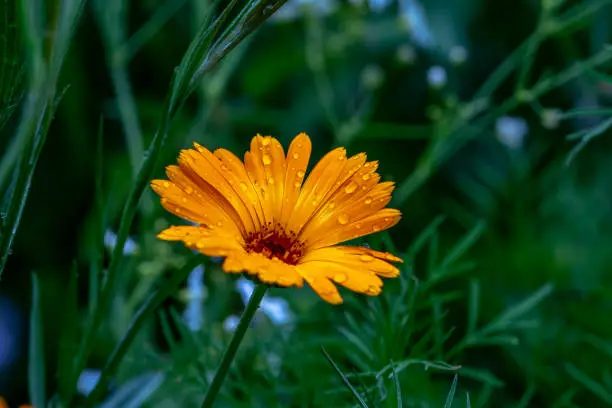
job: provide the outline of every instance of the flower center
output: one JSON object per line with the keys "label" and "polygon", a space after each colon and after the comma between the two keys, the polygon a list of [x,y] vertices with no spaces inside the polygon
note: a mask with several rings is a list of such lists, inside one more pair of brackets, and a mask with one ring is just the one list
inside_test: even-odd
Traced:
{"label": "flower center", "polygon": [[255,233],[251,233],[247,236],[246,243],[246,248],[247,252],[251,252],[260,253],[270,259],[276,258],[288,264],[296,265],[302,256],[304,248],[304,244],[298,240],[296,234],[292,231],[287,232],[278,222],[274,225],[269,221],[261,230]]}

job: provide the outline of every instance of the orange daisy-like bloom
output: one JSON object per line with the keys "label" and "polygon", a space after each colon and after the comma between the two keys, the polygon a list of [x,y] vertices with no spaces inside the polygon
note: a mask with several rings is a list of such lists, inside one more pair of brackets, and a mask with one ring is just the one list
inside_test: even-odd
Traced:
{"label": "orange daisy-like bloom", "polygon": [[384,207],[389,203],[394,186],[393,182],[380,182],[376,161],[367,162],[364,152],[347,158],[345,148],[337,148],[325,155],[305,178],[311,151],[311,140],[302,132],[292,142],[286,155],[278,139],[258,135],[251,140],[250,151],[245,152],[244,163],[228,150],[218,149],[213,152],[194,142],[195,149],[181,150],[178,160],[179,166],[171,165],[166,168],[167,180],[152,180],[151,187],[161,198],[161,203],[169,212],[192,222],[198,226],[173,226],[161,232],[157,237],[170,241],[182,241],[189,247],[209,256],[224,256],[223,270],[233,273],[247,272],[265,283],[286,287],[303,285],[304,280],[326,301],[335,304],[341,303],[342,299],[334,282],[356,292],[372,295],[380,294],[383,283],[380,277],[397,277],[400,271],[388,262],[402,262],[397,256],[363,247],[335,245],[342,242],[390,228],[400,220],[401,214],[398,210]]}

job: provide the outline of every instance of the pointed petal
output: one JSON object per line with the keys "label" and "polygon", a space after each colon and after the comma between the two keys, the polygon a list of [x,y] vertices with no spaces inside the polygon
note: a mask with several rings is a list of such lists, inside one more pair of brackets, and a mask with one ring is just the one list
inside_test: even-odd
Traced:
{"label": "pointed petal", "polygon": [[276,258],[270,259],[258,253],[249,253],[243,251],[241,252],[235,252],[226,258],[223,264],[223,268],[225,272],[234,273],[239,273],[246,272],[252,275],[255,275],[264,283],[277,285],[285,287],[292,286],[302,287],[303,283],[303,278],[296,272],[296,267],[285,263]]}
{"label": "pointed petal", "polygon": [[280,220],[281,225],[286,226],[287,222],[295,207],[306,172],[311,152],[312,146],[310,139],[304,132],[294,138],[288,150],[287,159],[287,164],[285,180],[284,195]]}

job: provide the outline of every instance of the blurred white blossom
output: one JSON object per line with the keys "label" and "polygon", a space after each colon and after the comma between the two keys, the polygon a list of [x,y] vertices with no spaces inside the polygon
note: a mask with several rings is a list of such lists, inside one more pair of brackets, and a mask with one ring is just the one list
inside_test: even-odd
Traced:
{"label": "blurred white blossom", "polygon": [[375,64],[370,64],[363,69],[361,73],[361,82],[366,90],[374,90],[380,87],[384,79],[384,72],[380,66]]}
{"label": "blurred white blossom", "polygon": [[270,21],[288,21],[295,20],[303,16],[306,10],[313,13],[318,16],[326,16],[334,12],[337,7],[337,0],[289,0],[286,4],[278,9],[270,19]]}
{"label": "blurred white blossom", "polygon": [[449,61],[454,65],[462,65],[466,61],[468,56],[466,48],[460,45],[456,45],[452,47],[451,48],[449,52]]}
{"label": "blurred white blossom", "polygon": [[441,88],[445,86],[447,82],[447,75],[446,70],[442,67],[437,65],[429,68],[427,72],[427,81],[430,87],[437,89]]}
{"label": "blurred white blossom", "polygon": [[497,119],[495,130],[497,139],[506,146],[511,149],[518,149],[522,147],[525,138],[528,132],[528,126],[523,118],[510,116],[504,116]]}
{"label": "blurred white blossom", "polygon": [[[112,230],[106,230],[104,237],[104,245],[108,250],[112,252],[116,245],[117,240],[117,236]],[[123,247],[123,255],[132,255],[138,253],[138,245],[132,238],[128,237]]]}
{"label": "blurred white blossom", "polygon": [[[290,309],[287,301],[282,298],[266,296],[262,301],[260,307],[273,324],[278,325],[285,325],[291,323],[294,319],[293,313]],[[247,304],[254,289],[254,283],[251,281],[241,277],[236,283],[237,289],[245,305]]]}
{"label": "blurred white blossom", "polygon": [[549,108],[547,109],[543,109],[541,113],[541,122],[543,127],[547,129],[554,129],[558,127],[560,122],[562,118],[562,113],[560,109],[554,108]]}
{"label": "blurred white blossom", "polygon": [[399,16],[400,20],[407,30],[412,40],[421,47],[426,48],[430,48],[435,44],[434,37],[431,31],[424,8],[417,0],[398,0],[399,12]]}
{"label": "blurred white blossom", "polygon": [[238,316],[234,315],[230,315],[224,320],[223,324],[223,328],[226,332],[231,333],[233,333],[237,327],[239,323],[240,319]]}
{"label": "blurred white blossom", "polygon": [[193,331],[198,331],[202,326],[204,321],[203,312],[203,302],[206,296],[205,286],[203,281],[205,269],[203,265],[199,265],[190,273],[187,279],[187,286],[186,290],[187,296],[187,304],[183,314],[186,326]]}

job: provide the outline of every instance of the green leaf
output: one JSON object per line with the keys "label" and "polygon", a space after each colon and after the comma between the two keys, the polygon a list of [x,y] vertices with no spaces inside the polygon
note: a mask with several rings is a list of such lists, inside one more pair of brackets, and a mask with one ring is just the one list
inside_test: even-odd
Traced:
{"label": "green leaf", "polygon": [[328,361],[332,366],[336,372],[340,377],[345,385],[349,390],[356,400],[358,401],[362,408],[368,408],[368,406],[361,396],[352,385],[348,379],[333,360],[327,352],[323,346],[321,346],[322,352]]}
{"label": "green leaf", "polygon": [[578,382],[608,405],[612,405],[612,392],[608,389],[607,389],[600,383],[596,381],[591,378],[585,373],[572,364],[568,362],[565,367],[566,371],[574,380]]}
{"label": "green leaf", "polygon": [[485,229],[486,225],[485,221],[480,221],[473,227],[471,231],[466,234],[448,253],[441,263],[441,267],[447,267],[452,264],[466,252],[470,249],[481,236]]}
{"label": "green leaf", "polygon": [[32,300],[30,320],[29,362],[28,363],[28,382],[30,393],[30,399],[34,407],[46,407],[45,374],[43,330],[42,323],[40,294],[39,289],[39,282],[36,273],[32,273]]}

